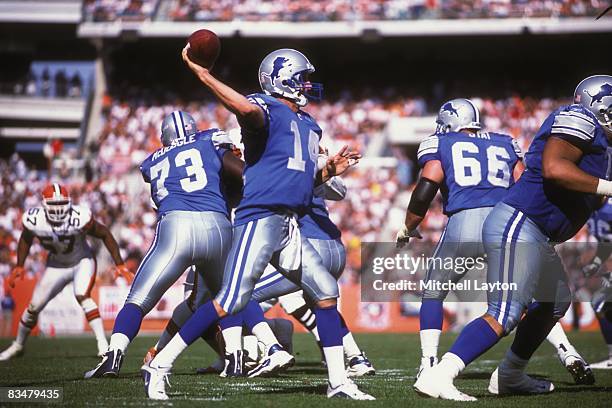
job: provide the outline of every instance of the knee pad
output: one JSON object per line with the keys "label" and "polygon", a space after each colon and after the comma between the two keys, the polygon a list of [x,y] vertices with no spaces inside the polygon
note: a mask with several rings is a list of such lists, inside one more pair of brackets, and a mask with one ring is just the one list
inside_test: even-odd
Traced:
{"label": "knee pad", "polygon": [[279,297],[279,302],[284,310],[287,314],[291,314],[301,307],[306,305],[306,301],[304,299],[302,291],[299,291]]}

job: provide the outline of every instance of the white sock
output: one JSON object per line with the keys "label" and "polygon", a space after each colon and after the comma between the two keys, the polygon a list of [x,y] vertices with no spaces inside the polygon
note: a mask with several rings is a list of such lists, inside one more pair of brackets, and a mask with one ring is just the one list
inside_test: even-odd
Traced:
{"label": "white sock", "polygon": [[343,350],[344,350],[342,346],[335,346],[331,347],[324,347],[323,349],[327,365],[329,382],[331,387],[335,388],[345,383],[347,379],[345,369],[344,357]]}
{"label": "white sock", "polygon": [[437,329],[425,329],[420,331],[420,341],[422,352],[422,358],[428,358],[433,357],[437,359],[437,353],[441,334],[441,330]]}
{"label": "white sock", "polygon": [[231,354],[242,349],[242,326],[233,326],[235,327],[230,327],[223,330],[222,331],[223,338],[225,342],[225,352]]}
{"label": "white sock", "polygon": [[276,337],[268,324],[264,321],[259,323],[252,328],[252,334],[256,336],[260,342],[262,342],[267,348],[275,344],[278,344],[278,341]]}
{"label": "white sock", "polygon": [[[559,354],[561,354],[569,350],[574,348],[569,341],[566,334],[563,329],[560,323],[557,322],[553,327],[548,335],[546,339],[553,345]],[[562,349],[565,348],[565,351]]]}
{"label": "white sock", "polygon": [[26,326],[21,322],[20,321],[18,328],[17,338],[16,336],[15,342],[23,346],[24,346],[27,339],[32,329],[31,328]]}
{"label": "white sock", "polygon": [[356,343],[353,336],[351,332],[348,332],[343,338],[343,346],[344,352],[347,358],[349,359],[353,357],[361,354],[361,350],[360,349]]}
{"label": "white sock", "polygon": [[127,348],[130,343],[130,341],[128,337],[122,333],[114,333],[111,335],[109,349],[112,350],[120,350],[124,353],[125,353]]}
{"label": "white sock", "polygon": [[102,345],[106,344],[107,345],[103,348],[108,348],[108,343],[105,334],[102,319],[100,318],[96,318],[88,322],[91,328],[95,335],[98,344]]}
{"label": "white sock", "polygon": [[439,372],[450,374],[452,379],[456,378],[459,373],[465,368],[465,365],[461,358],[454,354],[447,351],[443,356],[439,363],[436,367],[439,367]]}
{"label": "white sock", "polygon": [[316,327],[312,329],[311,332],[315,338],[317,342],[320,342],[320,338],[317,327]]}
{"label": "white sock", "polygon": [[511,370],[515,370],[524,371],[529,361],[525,359],[519,357],[509,349],[506,353],[504,358],[500,364],[500,367]]}
{"label": "white sock", "polygon": [[160,367],[167,368],[171,367],[176,359],[188,346],[184,341],[178,332],[168,343],[155,357],[151,362],[150,365],[157,368]]}

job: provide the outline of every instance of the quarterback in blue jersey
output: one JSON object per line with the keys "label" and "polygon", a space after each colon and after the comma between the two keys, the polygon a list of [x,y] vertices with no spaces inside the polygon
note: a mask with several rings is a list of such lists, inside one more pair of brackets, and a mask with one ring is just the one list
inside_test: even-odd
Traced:
{"label": "quarterback in blue jersey", "polygon": [[[481,131],[479,109],[469,99],[454,99],[443,104],[438,113],[436,133],[422,142],[417,153],[419,164],[423,170],[410,201],[403,230],[398,233],[399,247],[412,236],[417,235],[416,228],[423,219],[436,192],[441,189],[445,214],[450,218],[436,249],[434,256],[442,259],[459,257],[475,259],[484,255],[481,234],[484,221],[493,208],[505,195],[523,169],[522,153],[514,138],[508,135]],[[420,313],[420,332],[422,355],[419,373],[438,363],[437,352],[443,321],[443,302],[449,291],[424,290]],[[442,264],[435,263],[427,272],[426,280],[440,282],[457,282],[465,276],[450,269],[444,269]]]}
{"label": "quarterback in blue jersey", "polygon": [[232,244],[225,266],[223,284],[215,299],[201,306],[167,345],[142,371],[148,397],[154,399],[168,399],[165,389],[165,380],[176,358],[209,327],[226,315],[238,313],[248,305],[255,285],[269,262],[289,277],[298,280],[299,284],[316,303],[315,312],[320,326],[329,375],[328,397],[338,397],[354,399],[375,399],[362,391],[345,375],[340,318],[337,309],[338,288],[336,280],[325,268],[320,258],[310,243],[301,235],[297,220],[307,209],[311,200],[314,186],[344,172],[360,158],[359,154],[343,149],[319,167],[318,158],[321,130],[314,120],[303,108],[310,99],[320,99],[322,87],[308,79],[315,68],[301,52],[291,49],[275,50],[264,58],[259,69],[259,80],[263,93],[245,97],[213,77],[207,69],[192,62],[187,55],[188,44],[183,51],[183,60],[201,81],[229,111],[236,115],[242,130],[245,163],[243,196],[236,210]]}
{"label": "quarterback in blue jersey", "polygon": [[610,164],[607,153],[608,139],[612,137],[612,96],[608,91],[612,86],[612,76],[598,75],[584,79],[577,87],[574,94],[574,104],[558,108],[546,119],[534,139],[525,157],[526,170],[502,201],[496,205],[483,224],[483,239],[488,265],[487,279],[496,289],[488,291],[488,311],[466,326],[450,349],[435,366],[423,373],[414,385],[417,392],[430,397],[473,402],[474,397],[462,393],[452,383],[462,369],[485,352],[516,327],[516,334],[511,347],[491,378],[488,391],[497,394],[550,393],[554,388],[550,382],[529,377],[524,371],[530,358],[569,306],[571,295],[562,263],[554,248],[554,243],[568,240],[582,227],[594,211],[603,204],[603,196],[612,196],[612,182],[610,178]]}
{"label": "quarterback in blue jersey", "polygon": [[[584,275],[588,277],[596,275],[601,269],[603,264],[605,264],[612,252],[612,198],[608,198],[605,205],[600,209],[594,213],[587,223],[591,234],[595,237],[600,245],[598,245],[596,253],[590,263],[583,268]],[[606,270],[601,274],[602,288],[593,294],[591,303],[597,316],[601,331],[608,348],[608,358],[596,363],[591,364],[591,368],[596,369],[612,369],[612,321],[605,315],[606,310],[610,308],[612,304],[612,273]]]}
{"label": "quarterback in blue jersey", "polygon": [[225,133],[217,129],[197,132],[195,120],[188,114],[181,111],[174,111],[162,123],[161,141],[163,146],[148,157],[140,167],[145,182],[150,183],[152,199],[158,211],[158,220],[154,241],[139,267],[124,306],[116,317],[109,348],[99,364],[85,374],[85,378],[100,377],[114,377],[118,375],[126,349],[137,334],[144,316],[154,307],[168,289],[192,264],[212,291],[219,291],[225,259],[229,250],[232,233],[224,190],[223,177],[240,179],[240,174],[231,173],[238,160],[231,152],[231,141]]}

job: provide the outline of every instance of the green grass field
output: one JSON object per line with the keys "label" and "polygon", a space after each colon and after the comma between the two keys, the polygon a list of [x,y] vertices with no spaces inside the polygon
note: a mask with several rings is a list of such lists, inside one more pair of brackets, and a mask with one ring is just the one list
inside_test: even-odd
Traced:
{"label": "green grass field", "polygon": [[[213,376],[195,375],[195,368],[207,365],[214,357],[202,341],[194,345],[178,361],[170,379],[172,386],[168,391],[172,402],[160,403],[150,402],[145,399],[139,369],[145,350],[156,341],[151,337],[140,337],[131,345],[119,379],[104,379],[82,380],[82,373],[96,365],[99,359],[91,356],[95,349],[94,338],[30,339],[25,356],[12,361],[0,363],[0,386],[13,386],[64,387],[64,405],[75,406],[168,406],[177,407],[203,405],[242,407],[313,407],[319,404],[342,407],[354,404],[383,407],[430,406],[451,406],[459,403],[421,398],[411,389],[420,353],[418,335],[356,335],[357,339],[377,369],[376,376],[356,380],[361,386],[379,400],[371,402],[354,402],[339,400],[329,400],[325,397],[326,381],[325,370],[320,366],[318,350],[309,335],[299,334],[294,337],[297,365],[278,378],[228,380]],[[456,383],[460,389],[479,398],[474,406],[569,407],[610,407],[612,399],[612,371],[597,371],[595,386],[575,386],[569,375],[559,363],[553,349],[547,342],[534,357],[528,369],[528,373],[550,379],[556,386],[554,393],[545,396],[493,397],[486,392],[489,376],[510,342],[506,339],[466,369]],[[593,361],[603,358],[607,351],[599,333],[574,333],[569,337],[588,360]],[[442,351],[449,346],[453,336],[445,334]],[[2,349],[10,343],[5,339],[0,342]]]}

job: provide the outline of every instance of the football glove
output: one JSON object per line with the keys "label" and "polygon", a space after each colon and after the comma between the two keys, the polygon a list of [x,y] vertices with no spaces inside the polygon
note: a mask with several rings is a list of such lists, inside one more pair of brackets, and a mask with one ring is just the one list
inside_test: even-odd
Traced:
{"label": "football glove", "polygon": [[590,277],[596,274],[599,270],[602,264],[602,260],[598,257],[596,256],[589,264],[585,265],[582,269],[582,271],[585,277]]}
{"label": "football glove", "polygon": [[15,266],[11,271],[9,276],[8,279],[8,283],[11,288],[14,288],[15,282],[19,277],[22,281],[24,279],[25,275],[26,272],[24,267],[20,266]]}
{"label": "football glove", "polygon": [[125,278],[128,282],[131,282],[133,275],[131,271],[129,269],[126,264],[115,265],[117,266],[114,269],[114,275],[113,279],[115,280],[119,278],[121,276]]}
{"label": "football glove", "polygon": [[397,232],[396,239],[396,248],[402,248],[409,242],[410,238],[415,238],[422,239],[422,237],[418,230],[415,229],[410,231],[404,224],[401,230]]}

